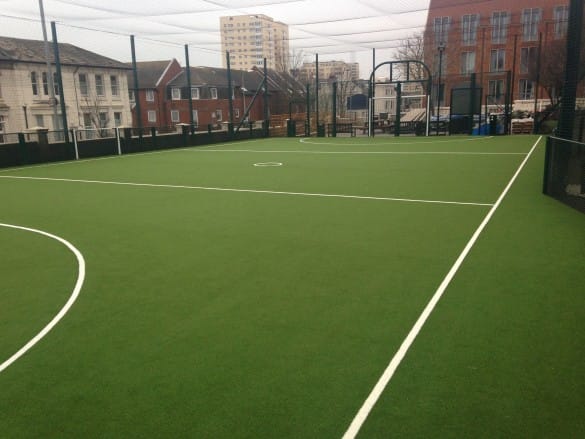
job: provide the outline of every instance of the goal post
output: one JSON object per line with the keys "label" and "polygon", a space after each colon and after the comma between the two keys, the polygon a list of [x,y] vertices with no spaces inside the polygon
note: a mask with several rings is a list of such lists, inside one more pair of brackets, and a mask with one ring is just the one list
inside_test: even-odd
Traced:
{"label": "goal post", "polygon": [[[371,73],[369,83],[368,118],[367,124],[369,137],[374,136],[376,129],[380,129],[384,132],[393,132],[395,136],[406,133],[413,133],[428,136],[430,132],[430,108],[432,76],[427,66],[420,61],[410,60],[406,61],[389,61],[378,64]],[[377,70],[383,66],[390,66],[390,78],[377,82],[375,75]],[[410,78],[411,65],[419,65],[420,77]],[[401,75],[397,78],[392,77],[395,69],[407,73]]]}

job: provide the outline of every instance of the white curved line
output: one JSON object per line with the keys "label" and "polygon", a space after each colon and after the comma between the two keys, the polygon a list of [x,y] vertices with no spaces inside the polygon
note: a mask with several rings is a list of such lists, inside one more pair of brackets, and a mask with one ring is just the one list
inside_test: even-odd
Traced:
{"label": "white curved line", "polygon": [[58,241],[67,247],[74,254],[77,259],[79,268],[77,280],[75,286],[71,295],[66,303],[55,317],[34,337],[19,350],[4,362],[0,364],[0,373],[2,372],[22,356],[52,330],[70,309],[76,300],[81,290],[85,277],[85,261],[80,251],[70,243],[64,239],[55,235],[39,230],[15,225],[0,223],[0,227],[4,227],[32,232],[45,236]]}

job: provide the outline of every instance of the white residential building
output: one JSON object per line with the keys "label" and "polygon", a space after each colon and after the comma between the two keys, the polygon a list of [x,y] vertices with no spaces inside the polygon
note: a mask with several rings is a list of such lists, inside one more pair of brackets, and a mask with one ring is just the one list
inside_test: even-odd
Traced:
{"label": "white residential building", "polygon": [[257,14],[253,15],[225,16],[220,18],[220,25],[223,68],[227,68],[226,52],[230,51],[230,67],[236,69],[245,70],[255,67],[263,67],[263,58],[267,58],[267,67],[279,71],[288,71],[289,41],[288,25],[276,21],[265,15]]}
{"label": "white residential building", "polygon": [[[132,124],[132,120],[127,81],[128,66],[119,62],[69,44],[59,43],[63,88],[63,94],[57,84],[53,54],[53,46],[50,42],[50,51],[51,69],[55,79],[54,84],[57,102],[64,94],[68,128],[106,128]],[[61,105],[57,104],[58,118],[54,121],[54,110],[50,100],[49,80],[45,58],[43,41],[0,37],[0,133],[12,133],[23,132],[35,127],[43,127],[53,131],[62,129]]]}

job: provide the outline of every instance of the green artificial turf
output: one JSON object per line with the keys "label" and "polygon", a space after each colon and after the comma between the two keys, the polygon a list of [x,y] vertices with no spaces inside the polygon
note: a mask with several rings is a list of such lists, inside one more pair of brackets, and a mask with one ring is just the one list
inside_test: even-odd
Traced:
{"label": "green artificial turf", "polygon": [[[494,204],[525,155],[397,154],[362,154],[368,152],[528,152],[536,137],[503,138],[377,139],[313,139],[311,144],[291,139],[274,139],[8,170],[0,175],[91,181],[0,179],[2,202],[0,222],[42,229],[67,239],[84,254],[88,273],[78,301],[51,333],[0,375],[0,431],[7,437],[111,437],[308,438],[341,436],[416,319],[490,207],[306,195],[329,194]],[[583,381],[576,366],[583,361],[583,305],[576,274],[583,259],[583,216],[539,194],[543,148],[542,144],[490,223],[364,425],[362,437],[533,436],[553,431],[582,432]],[[76,258],[62,245],[46,238],[0,227],[2,279],[0,283],[0,363],[37,332],[66,301],[77,276]],[[200,188],[261,190],[296,194],[204,190]],[[159,186],[101,185],[94,181],[148,184]],[[282,162],[281,167],[254,167],[264,162]]]}

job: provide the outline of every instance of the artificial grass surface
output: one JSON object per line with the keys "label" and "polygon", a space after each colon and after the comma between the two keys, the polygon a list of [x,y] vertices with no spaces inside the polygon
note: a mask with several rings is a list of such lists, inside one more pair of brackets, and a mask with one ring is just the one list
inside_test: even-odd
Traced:
{"label": "artificial grass surface", "polygon": [[[412,325],[489,207],[129,186],[0,178],[3,207],[0,221],[40,228],[68,239],[84,253],[88,275],[78,301],[63,321],[26,355],[0,375],[0,427],[10,437],[340,437]],[[375,196],[494,202],[524,156],[305,154],[290,152],[205,152],[199,148],[1,172],[6,175]],[[525,297],[534,286],[529,277],[509,278],[503,260],[518,258],[518,252],[507,252],[519,234],[512,233],[499,240],[481,239],[488,262],[498,248],[496,270],[477,261],[478,269],[489,281],[472,283],[465,301],[457,301],[450,288],[429,322],[444,321],[438,328],[426,327],[362,431],[364,437],[403,436],[507,431],[487,415],[502,415],[497,397],[478,398],[477,389],[509,371],[507,346],[495,351],[501,369],[480,368],[460,385],[459,400],[449,392],[462,374],[451,372],[443,358],[441,378],[429,383],[438,366],[428,359],[450,355],[454,344],[472,345],[481,354],[490,334],[490,319],[481,304],[508,282],[528,284]],[[74,284],[75,259],[57,244],[0,228],[0,237],[19,258],[6,257],[2,286],[0,309],[25,309],[26,318],[11,317],[5,351],[44,323],[44,315],[61,306],[68,293],[55,287],[38,292],[23,275],[22,264],[32,252],[36,261],[50,260],[46,277],[58,287]],[[215,148],[293,151],[424,151],[527,152],[536,138],[518,137],[467,142],[463,137],[439,143],[388,143],[388,139],[357,146],[354,139],[339,139],[329,145],[302,144],[284,139],[237,143]],[[526,206],[516,221],[548,208],[561,215],[568,209],[538,195],[539,160],[533,160],[531,174],[520,195]],[[458,329],[456,316],[476,323],[485,340],[472,338],[469,328]],[[561,370],[584,353],[570,346],[557,366]],[[516,331],[513,346],[520,346],[534,334]],[[280,168],[256,168],[254,162],[283,161]],[[451,429],[450,422],[459,409],[469,414]],[[504,214],[516,204],[504,205],[492,224],[506,219]],[[508,404],[520,403],[525,395],[510,392]],[[516,312],[503,306],[492,311],[491,316]],[[573,323],[558,329],[560,335],[579,328]],[[546,397],[534,410],[547,409],[552,400]],[[566,272],[571,275],[577,263],[566,262]],[[33,253],[25,241],[38,240]],[[583,217],[568,214],[576,226]],[[26,304],[42,310],[30,315]],[[525,311],[519,299],[517,314]],[[523,358],[535,352],[525,348]]]}

